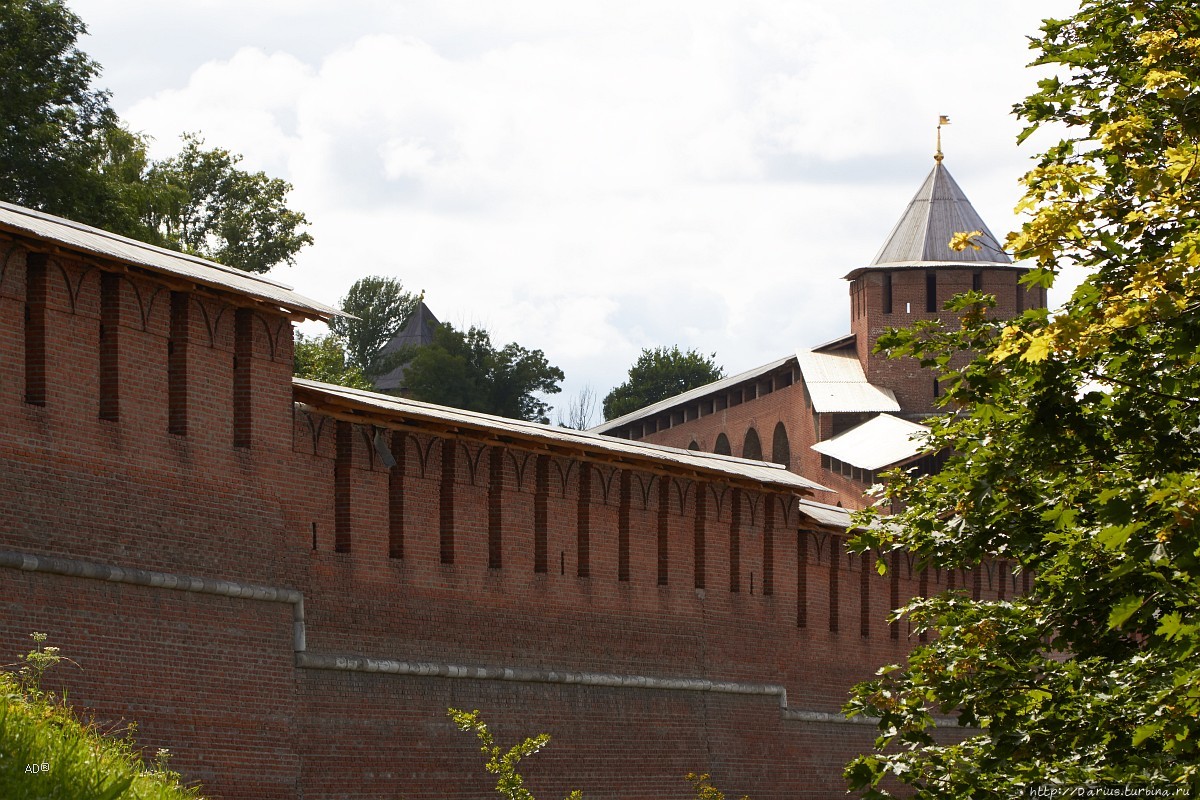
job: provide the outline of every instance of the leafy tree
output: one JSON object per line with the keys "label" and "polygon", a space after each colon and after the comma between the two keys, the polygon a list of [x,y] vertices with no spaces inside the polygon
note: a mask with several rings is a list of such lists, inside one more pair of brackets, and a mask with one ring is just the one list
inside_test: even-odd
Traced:
{"label": "leafy tree", "polygon": [[308,223],[303,214],[289,209],[284,201],[292,186],[284,180],[267,177],[263,172],[249,173],[236,167],[242,157],[221,148],[203,149],[203,139],[196,134],[186,134],[183,138],[184,146],[178,155],[152,165],[146,179],[153,191],[149,209],[149,218],[168,246],[198,253],[224,264],[251,272],[262,273],[281,263],[292,264],[300,248],[312,243],[312,236],[300,229]]}
{"label": "leafy tree", "polygon": [[487,331],[472,326],[467,332],[459,331],[447,323],[435,329],[433,344],[418,348],[408,365],[406,376],[409,389],[414,399],[518,419],[548,423],[549,405],[537,397],[534,393],[551,394],[561,391],[559,384],[564,378],[563,370],[549,364],[542,350],[528,350],[513,342],[496,351]]}
{"label": "leafy tree", "polygon": [[659,401],[724,378],[724,369],[715,363],[716,353],[705,356],[693,349],[683,352],[678,346],[644,349],[630,370],[628,380],[615,388],[603,400],[603,413],[607,421],[638,410]]}
{"label": "leafy tree", "polygon": [[285,200],[291,186],[284,181],[238,169],[239,156],[222,149],[204,149],[198,135],[187,135],[180,154],[155,164],[148,157],[145,138],[126,129],[110,106],[110,94],[92,86],[102,68],[77,47],[77,38],[87,31],[82,21],[59,0],[0,0],[0,127],[0,198],[161,246],[187,250],[240,269],[261,273],[280,263],[292,264],[297,251],[312,241],[303,215],[286,207]]}
{"label": "leafy tree", "polygon": [[[886,492],[907,507],[892,522],[858,536],[855,546],[910,549],[925,566],[973,566],[989,556],[1010,559],[1035,576],[1030,593],[1008,602],[975,602],[953,593],[912,603],[906,613],[938,636],[912,652],[907,663],[858,688],[847,710],[881,717],[880,752],[860,757],[846,770],[851,784],[871,797],[886,796],[879,783],[888,774],[915,788],[917,798],[1014,797],[1042,784],[1154,785],[1189,797],[1200,793],[1200,300],[1200,116],[1200,11],[1195,4],[1086,0],[1074,18],[1044,23],[1038,62],[1065,68],[1015,109],[1031,130],[1048,121],[1065,134],[1025,177],[1027,220],[1007,241],[1017,256],[1036,260],[1025,282],[1049,285],[1063,264],[1083,265],[1090,275],[1054,317],[1039,309],[1008,323],[994,321],[982,296],[973,294],[952,302],[965,324],[953,333],[927,326],[880,339],[893,353],[915,355],[927,365],[949,365],[952,352],[967,349],[983,354],[947,377],[947,404],[961,411],[934,424],[931,447],[955,453],[940,474],[916,481],[899,476]],[[936,743],[928,730],[934,708],[972,727],[958,744]]]}
{"label": "leafy tree", "polygon": [[307,337],[297,332],[294,347],[294,374],[299,377],[358,389],[373,390],[372,384],[358,367],[347,363],[345,349],[341,339],[337,334],[313,337]]}
{"label": "leafy tree", "polygon": [[402,328],[423,298],[404,291],[400,281],[380,276],[368,276],[355,282],[341,302],[341,309],[354,318],[336,318],[330,322],[330,328],[346,342],[349,362],[367,375],[376,376],[397,365],[381,362],[380,355],[383,348]]}
{"label": "leafy tree", "polygon": [[6,200],[78,219],[128,228],[137,216],[130,207],[126,184],[100,168],[125,154],[124,147],[132,144],[145,160],[140,140],[123,129],[109,102],[109,94],[91,86],[101,67],[76,47],[76,39],[87,30],[81,20],[58,0],[5,0],[0,3],[0,113],[0,195]]}

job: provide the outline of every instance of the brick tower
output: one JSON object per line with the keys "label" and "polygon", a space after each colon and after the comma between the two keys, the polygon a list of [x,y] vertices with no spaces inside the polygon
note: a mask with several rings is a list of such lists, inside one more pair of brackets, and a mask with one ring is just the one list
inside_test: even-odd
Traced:
{"label": "brick tower", "polygon": [[[1029,308],[1045,305],[1043,289],[1029,290],[1017,282],[1027,269],[1014,265],[946,168],[939,151],[934,166],[869,266],[851,271],[845,278],[850,282],[851,327],[858,357],[869,382],[892,390],[905,414],[919,416],[932,412],[938,391],[934,375],[909,360],[893,360],[873,352],[879,335],[888,328],[908,326],[920,320],[948,319],[942,306],[954,295],[974,289],[996,296],[998,316],[1012,317]],[[973,239],[980,249],[951,250],[949,243],[956,232],[978,232],[982,234]]]}

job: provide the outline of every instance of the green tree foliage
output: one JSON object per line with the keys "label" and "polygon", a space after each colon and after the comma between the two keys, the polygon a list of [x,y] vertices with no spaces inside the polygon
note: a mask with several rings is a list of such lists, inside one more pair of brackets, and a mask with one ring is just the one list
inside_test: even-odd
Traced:
{"label": "green tree foliage", "polygon": [[200,137],[188,134],[178,155],[157,163],[148,158],[145,138],[126,129],[110,106],[110,94],[93,86],[101,67],[76,46],[86,27],[60,0],[0,0],[0,176],[0,198],[161,246],[189,251],[247,271],[264,272],[278,264],[291,264],[299,250],[312,241],[304,215],[285,206],[290,184],[236,168],[241,157],[222,149],[204,149]]}
{"label": "green tree foliage", "polygon": [[[485,757],[485,770],[497,776],[496,792],[509,800],[535,800],[533,795],[525,786],[524,778],[518,770],[518,765],[523,758],[537,753],[549,743],[551,736],[544,734],[528,738],[505,751],[494,742],[494,738],[487,725],[481,718],[478,710],[466,711],[450,708],[447,712],[460,731],[475,733]],[[568,795],[566,800],[582,800],[583,794],[576,789]]]}
{"label": "green tree foliage", "polygon": [[715,363],[716,353],[705,356],[695,350],[681,351],[678,346],[644,349],[630,370],[628,380],[615,388],[603,400],[603,414],[607,421],[638,410],[659,401],[718,380],[724,376],[724,369]]}
{"label": "green tree foliage", "polygon": [[0,196],[13,202],[76,218],[128,224],[130,215],[122,185],[99,168],[137,138],[121,130],[119,120],[109,104],[109,94],[91,87],[101,68],[76,47],[76,39],[87,30],[81,20],[61,3],[50,0],[4,0],[0,5],[0,113]]}
{"label": "green tree foliage", "polygon": [[542,350],[528,350],[512,342],[496,351],[487,331],[473,326],[465,333],[448,324],[443,324],[435,330],[433,343],[418,349],[408,364],[406,377],[413,399],[517,419],[548,423],[549,405],[534,394],[551,394],[559,392],[564,375],[561,369],[549,364]]}
{"label": "green tree foliage", "polygon": [[376,376],[396,366],[395,363],[381,361],[380,355],[383,348],[402,328],[417,307],[422,297],[404,291],[400,281],[380,276],[368,276],[355,282],[341,302],[341,309],[354,318],[334,318],[329,327],[346,342],[349,363],[367,375]]}
{"label": "green tree foliage", "polygon": [[180,154],[152,165],[145,179],[151,190],[146,217],[166,246],[199,254],[224,264],[250,272],[263,273],[278,264],[291,264],[301,248],[312,243],[312,236],[300,229],[307,224],[304,214],[288,209],[285,200],[292,187],[285,181],[267,176],[262,172],[252,173],[236,168],[242,157],[220,148],[204,149],[202,138],[195,134],[185,134]]}
{"label": "green tree foliage", "polygon": [[[1200,794],[1200,313],[1200,13],[1197,3],[1086,1],[1074,18],[1044,24],[1038,62],[1062,67],[1016,110],[1032,128],[1049,121],[1065,134],[1025,177],[1027,220],[1007,241],[1013,252],[1037,263],[1025,281],[1048,286],[1064,264],[1082,264],[1090,274],[1058,314],[1032,310],[1013,322],[994,321],[981,295],[965,296],[951,305],[965,323],[957,333],[929,326],[888,336],[881,345],[944,368],[954,350],[971,349],[983,355],[945,380],[947,403],[961,412],[934,423],[932,447],[954,453],[941,474],[920,480],[896,480],[887,492],[907,507],[894,520],[857,538],[856,547],[908,549],[926,566],[973,566],[989,556],[1010,559],[1035,575],[1031,593],[1008,602],[974,602],[957,593],[915,602],[907,609],[914,623],[938,635],[913,651],[907,663],[858,688],[847,710],[881,717],[880,752],[859,758],[846,770],[852,786],[882,797],[879,781],[889,775],[916,788],[916,798],[1008,798],[1041,784],[1151,785],[1187,796]],[[970,729],[961,744],[939,744],[929,735],[930,712],[953,713]]]}
{"label": "green tree foliage", "polygon": [[297,332],[294,347],[294,374],[298,377],[359,389],[373,390],[373,385],[358,367],[347,363],[345,347],[340,337],[335,333],[311,338]]}

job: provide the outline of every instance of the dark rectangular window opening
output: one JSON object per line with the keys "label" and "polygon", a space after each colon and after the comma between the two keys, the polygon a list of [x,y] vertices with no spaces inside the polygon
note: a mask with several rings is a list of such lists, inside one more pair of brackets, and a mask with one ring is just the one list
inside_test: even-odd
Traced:
{"label": "dark rectangular window opening", "polygon": [[631,482],[632,474],[628,469],[621,472],[618,518],[618,580],[624,582],[630,581],[630,557],[629,546],[631,502]]}
{"label": "dark rectangular window opening", "polygon": [[926,272],[926,312],[935,312],[938,310],[937,299],[937,273],[931,270]]}
{"label": "dark rectangular window opening", "polygon": [[405,519],[405,497],[406,445],[407,434],[402,431],[392,431],[390,450],[397,463],[390,469],[388,490],[389,506],[389,557],[393,559],[404,559]]}
{"label": "dark rectangular window opening", "polygon": [[235,334],[233,372],[233,443],[235,447],[244,448],[251,447],[253,425],[252,420],[253,397],[252,386],[252,371],[254,336],[253,325],[253,310],[242,307],[235,312]]}
{"label": "dark rectangular window opening", "polygon": [[665,476],[659,476],[659,499],[657,527],[657,585],[662,586],[668,585],[668,573],[670,506],[670,478]]}
{"label": "dark rectangular window opening", "polygon": [[873,570],[873,561],[871,552],[867,551],[861,554],[860,562],[861,571],[860,578],[860,637],[867,638],[870,634],[870,604],[871,574]]}
{"label": "dark rectangular window opening", "polygon": [[885,272],[882,277],[882,313],[887,314],[891,314],[893,309],[892,272]]}
{"label": "dark rectangular window opening", "polygon": [[488,566],[492,569],[502,569],[502,541],[504,474],[504,450],[499,447],[491,447],[489,455],[488,527]]}
{"label": "dark rectangular window opening", "polygon": [[[920,572],[918,591],[919,595],[923,598],[928,597],[929,590],[928,587],[928,568],[922,568]],[[928,632],[922,631],[918,637],[920,642],[924,643],[928,641]]]}
{"label": "dark rectangular window opening", "polygon": [[740,538],[741,504],[741,490],[734,488],[731,504],[731,516],[729,534],[729,592],[734,593],[740,592]]}
{"label": "dark rectangular window opening", "polygon": [[24,337],[25,403],[43,407],[47,400],[47,311],[49,288],[47,274],[47,255],[31,253],[27,255],[26,299],[24,311]]}
{"label": "dark rectangular window opening", "polygon": [[830,632],[837,632],[839,628],[839,584],[841,548],[840,537],[830,535],[829,539],[830,553],[829,588],[829,612],[828,627]]}
{"label": "dark rectangular window opening", "polygon": [[456,460],[457,442],[453,439],[444,439],[442,449],[442,468],[439,498],[439,539],[440,561],[444,564],[453,564],[455,559],[455,521],[454,506],[455,500]]}
{"label": "dark rectangular window opening", "polygon": [[803,629],[807,627],[807,587],[808,549],[809,531],[799,529],[797,543],[797,597],[796,624],[797,628]]}
{"label": "dark rectangular window opening", "polygon": [[351,499],[352,481],[351,469],[353,453],[353,423],[339,420],[336,424],[336,451],[334,469],[334,489],[335,533],[334,551],[340,553],[348,553],[351,549],[352,519],[352,503]]}
{"label": "dark rectangular window opening", "polygon": [[168,347],[168,430],[171,434],[186,436],[188,432],[188,349],[190,334],[190,301],[187,293],[172,291],[171,296],[170,323]]}
{"label": "dark rectangular window opening", "polygon": [[981,270],[975,270],[972,274],[972,290],[978,292],[982,291],[982,280],[983,276]]}
{"label": "dark rectangular window opening", "polygon": [[774,529],[775,511],[776,498],[768,495],[765,499],[765,513],[763,530],[762,593],[765,597],[773,594]]}
{"label": "dark rectangular window opening", "polygon": [[1024,286],[1020,283],[1019,276],[1016,283],[1015,308],[1017,313],[1020,314],[1025,310],[1025,295],[1026,291]]}
{"label": "dark rectangular window opening", "polygon": [[579,475],[577,521],[577,577],[586,578],[590,576],[590,516],[591,494],[591,468],[589,463],[580,461],[579,466]]}
{"label": "dark rectangular window opening", "polygon": [[702,483],[696,483],[694,530],[694,589],[705,589],[705,549],[706,543],[705,538],[707,487]]}
{"label": "dark rectangular window opening", "polygon": [[[901,554],[895,551],[892,555],[891,563],[890,610],[894,610],[900,607],[900,574]],[[890,638],[898,640],[900,636],[900,624],[898,620],[894,620],[889,624],[890,632]]]}
{"label": "dark rectangular window opening", "polygon": [[121,279],[116,273],[101,273],[101,301],[99,335],[99,419],[119,421],[120,399]]}
{"label": "dark rectangular window opening", "polygon": [[539,455],[536,462],[535,473],[534,518],[534,572],[544,574],[548,572],[548,546],[547,533],[549,477],[549,456]]}

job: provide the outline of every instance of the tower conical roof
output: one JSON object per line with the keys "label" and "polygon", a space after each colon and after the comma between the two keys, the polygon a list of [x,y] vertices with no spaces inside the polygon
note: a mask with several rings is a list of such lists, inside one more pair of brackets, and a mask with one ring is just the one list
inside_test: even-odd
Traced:
{"label": "tower conical roof", "polygon": [[[873,261],[870,266],[1012,265],[1010,259],[940,160],[938,160]],[[955,233],[981,231],[983,235],[973,240],[982,247],[979,251],[969,247],[958,253],[951,249],[948,244]]]}
{"label": "tower conical roof", "polygon": [[[409,349],[427,345],[433,342],[433,331],[440,323],[422,300],[409,318],[405,325],[380,351],[381,356],[387,356]],[[397,366],[373,382],[377,390],[383,392],[403,390],[407,363]]]}

